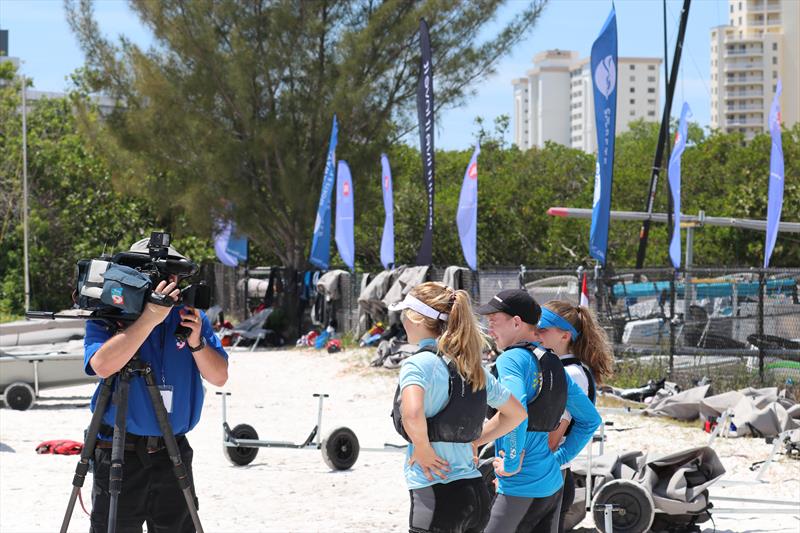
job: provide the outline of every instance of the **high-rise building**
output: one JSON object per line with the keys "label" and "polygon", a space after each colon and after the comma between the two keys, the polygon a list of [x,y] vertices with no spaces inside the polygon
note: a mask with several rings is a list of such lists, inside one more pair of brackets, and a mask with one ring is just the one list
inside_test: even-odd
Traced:
{"label": "high-rise building", "polygon": [[769,111],[779,77],[782,83],[781,112],[783,124],[790,126],[800,121],[800,27],[800,0],[729,0],[728,7],[729,24],[711,28],[711,127],[726,132],[742,132],[748,141],[756,134],[768,130]]}
{"label": "high-rise building", "polygon": [[[513,80],[514,92],[514,143],[521,148],[542,147],[547,140],[589,152],[596,151],[597,143],[595,129],[592,83],[589,58],[579,59],[576,51],[549,50],[533,56],[534,68],[528,72],[526,77]],[[620,57],[617,69],[617,134],[626,131],[630,122],[635,120],[660,121],[659,85],[661,58]]]}

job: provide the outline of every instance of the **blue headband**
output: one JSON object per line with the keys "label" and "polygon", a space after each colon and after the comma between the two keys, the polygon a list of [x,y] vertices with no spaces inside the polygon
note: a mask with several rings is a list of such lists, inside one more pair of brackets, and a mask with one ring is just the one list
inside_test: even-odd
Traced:
{"label": "blue headband", "polygon": [[571,338],[573,342],[579,337],[580,333],[565,319],[559,315],[544,307],[541,307],[541,317],[537,328],[543,329],[553,327],[569,332],[571,334]]}

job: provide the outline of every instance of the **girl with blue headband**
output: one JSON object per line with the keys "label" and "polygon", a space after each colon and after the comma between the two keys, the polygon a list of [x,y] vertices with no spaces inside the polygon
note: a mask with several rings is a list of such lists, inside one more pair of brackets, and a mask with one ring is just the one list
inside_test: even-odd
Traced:
{"label": "girl with blue headband", "polygon": [[[583,390],[594,404],[596,402],[596,385],[612,374],[613,360],[613,351],[607,335],[598,323],[591,310],[587,307],[575,306],[568,302],[553,300],[542,305],[542,313],[538,326],[538,332],[542,346],[549,349],[559,356],[567,373]],[[564,518],[574,499],[575,489],[574,479],[568,464],[564,470],[564,485],[561,509],[560,531],[564,531]],[[571,428],[571,416],[566,410],[561,423],[550,435],[549,442],[551,449],[557,449],[564,436]]]}

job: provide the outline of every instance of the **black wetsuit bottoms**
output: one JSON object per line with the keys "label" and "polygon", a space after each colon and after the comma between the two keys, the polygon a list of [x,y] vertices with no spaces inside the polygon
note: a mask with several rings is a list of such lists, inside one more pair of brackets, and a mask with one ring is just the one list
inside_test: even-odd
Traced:
{"label": "black wetsuit bottoms", "polygon": [[[173,465],[166,448],[153,453],[125,449],[122,487],[118,499],[116,531],[120,533],[141,533],[142,525],[146,522],[148,533],[189,533],[195,530],[185,499],[173,472]],[[94,453],[91,524],[90,533],[103,533],[107,532],[110,495],[108,490],[111,449],[97,447]],[[187,467],[196,506],[197,504],[191,468],[193,452],[185,436],[176,437],[182,461]]]}
{"label": "black wetsuit bottoms", "polygon": [[491,509],[491,516],[484,533],[558,533],[560,514],[560,508],[562,496],[562,488],[551,496],[540,498],[527,498],[498,494]]}
{"label": "black wetsuit bottoms", "polygon": [[564,476],[563,493],[560,512],[559,529],[560,533],[564,533],[564,520],[567,513],[574,502],[575,492],[575,480],[570,468],[563,469]]}
{"label": "black wetsuit bottoms", "polygon": [[447,483],[438,483],[428,487],[409,491],[411,500],[409,522],[409,533],[480,533],[487,523],[490,498],[488,490],[481,477],[458,480]]}

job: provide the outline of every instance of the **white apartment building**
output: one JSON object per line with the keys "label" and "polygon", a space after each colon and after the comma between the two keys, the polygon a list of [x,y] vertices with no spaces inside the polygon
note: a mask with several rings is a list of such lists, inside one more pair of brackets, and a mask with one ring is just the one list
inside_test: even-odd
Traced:
{"label": "white apartment building", "polygon": [[748,141],[758,133],[768,131],[769,110],[775,93],[778,77],[782,81],[781,112],[782,121],[788,128],[800,120],[800,0],[729,0],[728,7],[729,24],[711,28],[711,127],[726,132],[742,132]]}
{"label": "white apartment building", "polygon": [[[542,147],[547,140],[592,153],[596,151],[597,143],[595,129],[592,83],[589,58],[579,59],[576,51],[549,50],[535,55],[533,59],[534,68],[528,72],[526,77],[513,80],[514,92],[514,143],[521,148]],[[626,131],[632,120],[660,121],[660,67],[662,60],[658,58],[620,57],[617,72],[617,107],[616,128],[617,134]]]}

